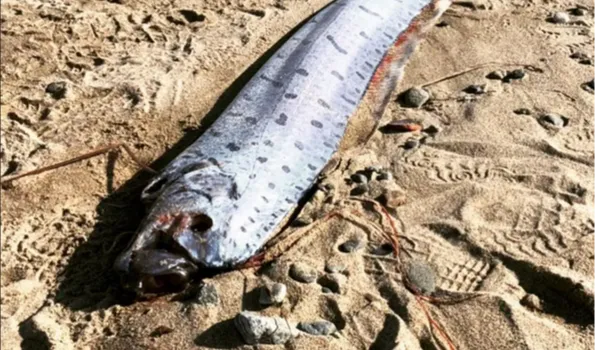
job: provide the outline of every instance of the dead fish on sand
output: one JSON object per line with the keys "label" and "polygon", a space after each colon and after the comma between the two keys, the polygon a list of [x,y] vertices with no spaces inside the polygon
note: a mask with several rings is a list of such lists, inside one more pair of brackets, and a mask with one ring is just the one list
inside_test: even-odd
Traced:
{"label": "dead fish on sand", "polygon": [[115,269],[121,274],[124,286],[139,293],[156,293],[184,288],[199,268],[229,268],[244,262],[256,254],[271,237],[299,200],[314,183],[317,176],[341,145],[357,111],[364,105],[371,106],[374,124],[382,113],[410,55],[424,32],[430,28],[450,4],[450,0],[339,0],[331,3],[300,28],[260,70],[247,84],[209,130],[162,170],[143,191],[142,199],[153,204],[130,245],[116,260]]}

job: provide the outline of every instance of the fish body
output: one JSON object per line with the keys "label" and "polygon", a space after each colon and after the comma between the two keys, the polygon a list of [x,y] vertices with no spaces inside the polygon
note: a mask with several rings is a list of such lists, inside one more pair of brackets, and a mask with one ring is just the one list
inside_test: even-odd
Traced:
{"label": "fish body", "polygon": [[409,56],[422,34],[451,3],[446,0],[342,0],[333,2],[311,18],[280,48],[246,85],[223,113],[203,135],[162,170],[143,191],[142,198],[152,204],[129,248],[116,260],[115,268],[126,276],[128,284],[141,291],[159,290],[166,285],[184,284],[198,268],[215,268],[232,267],[249,259],[261,248],[295,206],[339,147],[354,114],[366,96],[371,95],[376,112],[381,114]]}

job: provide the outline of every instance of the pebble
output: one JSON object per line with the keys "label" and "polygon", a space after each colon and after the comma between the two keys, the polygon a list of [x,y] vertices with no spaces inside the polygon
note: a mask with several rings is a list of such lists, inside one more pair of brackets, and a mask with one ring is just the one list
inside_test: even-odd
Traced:
{"label": "pebble", "polygon": [[46,86],[45,92],[51,95],[54,99],[58,100],[64,98],[66,94],[67,90],[66,83],[64,82],[53,82]]}
{"label": "pebble", "polygon": [[568,13],[564,12],[557,12],[552,15],[551,20],[553,23],[562,24],[568,23],[570,21],[570,17]]}
{"label": "pebble", "polygon": [[338,273],[331,273],[323,276],[317,281],[321,286],[330,289],[334,293],[341,294],[345,294],[347,290],[346,286],[347,284],[347,278],[344,274]]}
{"label": "pebble", "polygon": [[389,181],[393,179],[393,174],[387,171],[381,171],[376,178],[376,180],[380,181],[384,181],[385,180]]}
{"label": "pebble", "polygon": [[304,263],[293,263],[290,268],[289,273],[290,277],[299,282],[306,283],[313,283],[318,276],[317,272],[315,269]]}
{"label": "pebble", "polygon": [[503,79],[504,82],[509,82],[512,80],[519,80],[524,78],[526,74],[525,70],[523,69],[516,69],[507,73],[505,77]]}
{"label": "pebble", "polygon": [[383,191],[381,195],[376,199],[384,206],[391,209],[395,209],[402,205],[406,202],[406,196],[404,192],[400,190],[387,190]]}
{"label": "pebble", "polygon": [[547,113],[549,114],[542,115],[539,120],[542,125],[547,128],[552,128],[559,129],[567,125],[568,121],[568,119],[562,116],[552,113]]}
{"label": "pebble", "polygon": [[518,108],[520,109],[515,109],[513,112],[518,115],[531,115],[531,111],[529,109],[525,108]]}
{"label": "pebble", "polygon": [[401,97],[401,101],[402,105],[406,107],[419,108],[428,101],[430,97],[430,93],[426,90],[422,88],[418,87],[413,87],[404,92]]}
{"label": "pebble", "polygon": [[309,322],[300,322],[297,326],[298,329],[311,335],[320,336],[326,336],[335,333],[337,330],[335,325],[331,322],[324,320],[319,321]]}
{"label": "pebble", "polygon": [[332,289],[331,291],[330,289],[326,287],[322,287],[321,289],[322,293],[327,294],[332,293]]}
{"label": "pebble", "polygon": [[207,284],[202,285],[197,294],[195,299],[198,304],[203,305],[217,305],[219,302],[219,297],[216,288],[213,284]]}
{"label": "pebble", "polygon": [[388,243],[385,243],[375,248],[370,252],[375,255],[385,256],[390,254],[393,253],[394,250],[392,245]]}
{"label": "pebble", "polygon": [[346,267],[343,263],[328,261],[325,266],[325,271],[329,272],[330,273],[341,273],[345,271],[346,269]]}
{"label": "pebble", "polygon": [[307,215],[303,215],[299,217],[292,222],[292,226],[297,227],[302,227],[307,226],[313,223],[313,219],[309,216]]}
{"label": "pebble", "polygon": [[279,283],[275,283],[269,286],[262,286],[259,301],[263,305],[269,305],[278,304],[282,303],[285,298],[287,294],[287,288],[285,284]]}
{"label": "pebble", "polygon": [[404,143],[403,148],[408,150],[416,148],[419,146],[419,141],[415,139],[409,139]]}
{"label": "pebble", "polygon": [[542,310],[542,306],[541,301],[537,295],[528,293],[524,296],[521,301],[521,304],[531,309],[536,310]]}
{"label": "pebble", "polygon": [[577,7],[571,10],[572,15],[577,16],[582,16],[586,15],[587,12],[586,9],[585,9],[581,7]]}
{"label": "pebble", "polygon": [[368,179],[364,174],[358,173],[354,173],[356,174],[352,174],[350,178],[355,183],[364,184],[368,183]]}
{"label": "pebble", "polygon": [[440,128],[434,125],[431,125],[424,129],[423,130],[424,132],[430,135],[434,135],[440,132]]}
{"label": "pebble", "polygon": [[507,73],[505,71],[501,70],[497,70],[489,73],[486,77],[486,78],[496,80],[500,80],[504,79]]}
{"label": "pebble", "polygon": [[363,244],[361,240],[357,239],[352,239],[343,243],[339,246],[339,250],[342,252],[347,253],[355,252],[363,247]]}
{"label": "pebble", "polygon": [[486,85],[484,84],[480,84],[482,85],[471,85],[464,89],[464,92],[477,95],[484,94],[486,91]]}
{"label": "pebble", "polygon": [[350,193],[353,196],[359,196],[364,194],[368,192],[369,190],[369,186],[368,188],[367,184],[359,184],[359,185],[352,189]]}
{"label": "pebble", "polygon": [[389,134],[392,133],[396,133],[413,132],[422,130],[422,125],[418,121],[411,119],[404,119],[402,120],[395,120],[381,127],[380,130],[381,132]]}
{"label": "pebble", "polygon": [[429,264],[424,261],[420,260],[412,260],[407,269],[407,277],[410,283],[415,287],[423,294],[428,295],[434,292],[436,288],[436,275],[434,270]]}
{"label": "pebble", "polygon": [[262,344],[284,344],[291,339],[299,335],[292,328],[288,321],[279,317],[272,317],[262,316],[257,313],[249,311],[244,311],[235,316],[234,323],[237,329],[246,343],[251,345]]}

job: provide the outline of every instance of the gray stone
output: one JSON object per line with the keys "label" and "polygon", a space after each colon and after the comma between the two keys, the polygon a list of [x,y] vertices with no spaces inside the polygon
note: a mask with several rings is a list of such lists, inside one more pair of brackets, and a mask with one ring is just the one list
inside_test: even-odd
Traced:
{"label": "gray stone", "polygon": [[407,269],[407,278],[414,288],[423,294],[427,295],[433,293],[436,288],[436,275],[434,270],[429,264],[424,261],[420,260],[412,260]]}
{"label": "gray stone", "polygon": [[363,243],[361,240],[357,239],[352,239],[343,243],[339,246],[339,250],[342,252],[349,253],[354,252],[362,248],[363,247]]}
{"label": "gray stone", "polygon": [[219,298],[217,290],[215,286],[211,284],[206,283],[201,286],[197,294],[195,299],[198,304],[205,305],[217,305],[219,302]]}
{"label": "gray stone", "polygon": [[319,321],[309,322],[300,322],[297,327],[298,329],[311,335],[320,336],[326,336],[332,334],[337,331],[336,326],[331,322],[324,320]]}
{"label": "gray stone", "polygon": [[352,189],[350,193],[353,196],[359,196],[364,194],[368,192],[369,190],[369,188],[367,184],[359,184],[359,185]]}
{"label": "gray stone", "polygon": [[495,70],[497,71],[490,72],[486,77],[486,78],[496,80],[502,80],[506,76],[506,72],[502,70]]}
{"label": "gray stone", "polygon": [[413,87],[403,93],[400,99],[403,106],[407,107],[418,108],[425,104],[430,98],[430,93],[426,90],[420,87]]}
{"label": "gray stone", "polygon": [[542,306],[541,301],[537,295],[528,293],[524,296],[521,301],[521,304],[533,310],[542,310]]}
{"label": "gray stone", "polygon": [[351,180],[355,183],[361,184],[365,184],[368,182],[368,178],[363,174],[359,173],[356,173],[350,176]]}
{"label": "gray stone", "polygon": [[557,114],[551,113],[547,113],[549,114],[542,115],[539,119],[540,124],[546,128],[553,129],[558,129],[562,128],[567,125],[568,119],[564,117]]}
{"label": "gray stone", "polygon": [[325,266],[325,270],[330,273],[341,273],[346,270],[346,267],[343,263],[328,261]]}
{"label": "gray stone", "polygon": [[387,171],[381,171],[376,178],[376,180],[381,181],[385,180],[388,181],[392,180],[393,178],[393,174]]}
{"label": "gray stone", "polygon": [[254,312],[248,311],[243,311],[236,316],[234,320],[234,324],[246,343],[251,345],[262,344],[284,344],[291,339],[299,335],[294,330],[287,320],[279,317],[270,317],[262,316]]}
{"label": "gray stone", "polygon": [[419,141],[415,139],[409,139],[404,143],[403,148],[408,150],[416,148],[419,146]]}
{"label": "gray stone", "polygon": [[503,80],[505,82],[509,82],[512,80],[519,80],[524,78],[526,74],[525,70],[523,69],[516,69],[507,73]]}
{"label": "gray stone", "polygon": [[551,20],[553,23],[562,24],[568,23],[570,21],[570,17],[568,13],[564,12],[557,12],[552,15]]}
{"label": "gray stone", "polygon": [[471,85],[464,89],[464,92],[477,95],[484,94],[486,91],[486,85],[484,84],[474,84],[476,85]]}
{"label": "gray stone", "polygon": [[55,82],[48,84],[45,90],[45,92],[51,95],[56,100],[64,98],[67,92],[67,86],[65,82]]}
{"label": "gray stone", "polygon": [[315,269],[304,263],[298,263],[293,263],[290,268],[289,273],[290,277],[299,282],[306,283],[313,283],[318,276],[317,272]]}
{"label": "gray stone", "polygon": [[285,298],[287,294],[287,288],[284,284],[280,283],[275,283],[268,286],[262,286],[259,300],[260,304],[265,305],[269,305],[278,304],[282,303]]}
{"label": "gray stone", "polygon": [[582,16],[586,15],[587,12],[585,8],[579,7],[575,7],[577,8],[572,9],[571,13],[575,16]]}
{"label": "gray stone", "polygon": [[518,108],[520,109],[515,109],[513,112],[518,115],[531,115],[531,111],[529,109],[525,108]]}

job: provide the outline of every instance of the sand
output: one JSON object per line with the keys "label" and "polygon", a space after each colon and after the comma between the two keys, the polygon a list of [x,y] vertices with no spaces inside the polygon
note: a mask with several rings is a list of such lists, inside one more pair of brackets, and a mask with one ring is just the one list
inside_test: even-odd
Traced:
{"label": "sand", "polygon": [[[297,323],[323,319],[332,322],[339,331],[330,336],[301,335],[283,346],[265,345],[261,348],[316,349],[447,349],[445,338],[431,326],[424,307],[459,349],[588,349],[593,343],[593,184],[593,91],[586,86],[593,78],[593,5],[587,1],[568,2],[491,0],[453,6],[411,59],[407,72],[381,122],[414,118],[437,133],[375,133],[368,144],[344,151],[322,181],[334,189],[316,192],[300,216],[310,226],[289,228],[288,237],[303,237],[270,266],[206,276],[203,281],[215,293],[193,302],[170,295],[153,301],[131,301],[122,293],[110,265],[131,237],[143,214],[138,194],[149,178],[125,154],[97,157],[2,187],[1,349],[160,349],[247,348],[231,320],[245,309]],[[326,4],[327,0],[89,1],[28,1],[2,1],[1,75],[2,175],[30,170],[109,143],[125,142],[146,162],[159,169],[210,124],[266,57],[268,51],[299,23]],[[431,300],[421,301],[407,288],[393,256],[375,249],[386,241],[375,227],[388,224],[371,207],[349,199],[350,175],[369,166],[389,169],[394,179],[369,183],[371,197],[389,188],[407,198],[396,210],[403,266],[418,264],[435,273],[435,288]],[[288,294],[282,304],[264,307],[258,303],[260,286],[274,282],[285,283]],[[432,100],[420,108],[403,108],[397,101],[398,93],[425,84]],[[301,284],[287,275],[292,263],[303,262],[316,270],[321,280]],[[562,24],[546,20],[555,12],[568,10],[585,5],[585,14]],[[491,71],[524,69],[525,78],[508,82],[485,78]],[[353,238],[364,247],[346,254],[338,246]],[[541,117],[554,112],[565,125],[555,128]],[[472,84],[485,85],[485,93],[473,94],[462,91]],[[410,276],[410,280],[433,287],[429,276]],[[345,267],[332,276],[324,270],[327,264]],[[432,84],[444,77],[478,66],[465,74]],[[326,220],[326,213],[343,213]],[[323,294],[322,285],[335,289]]]}

